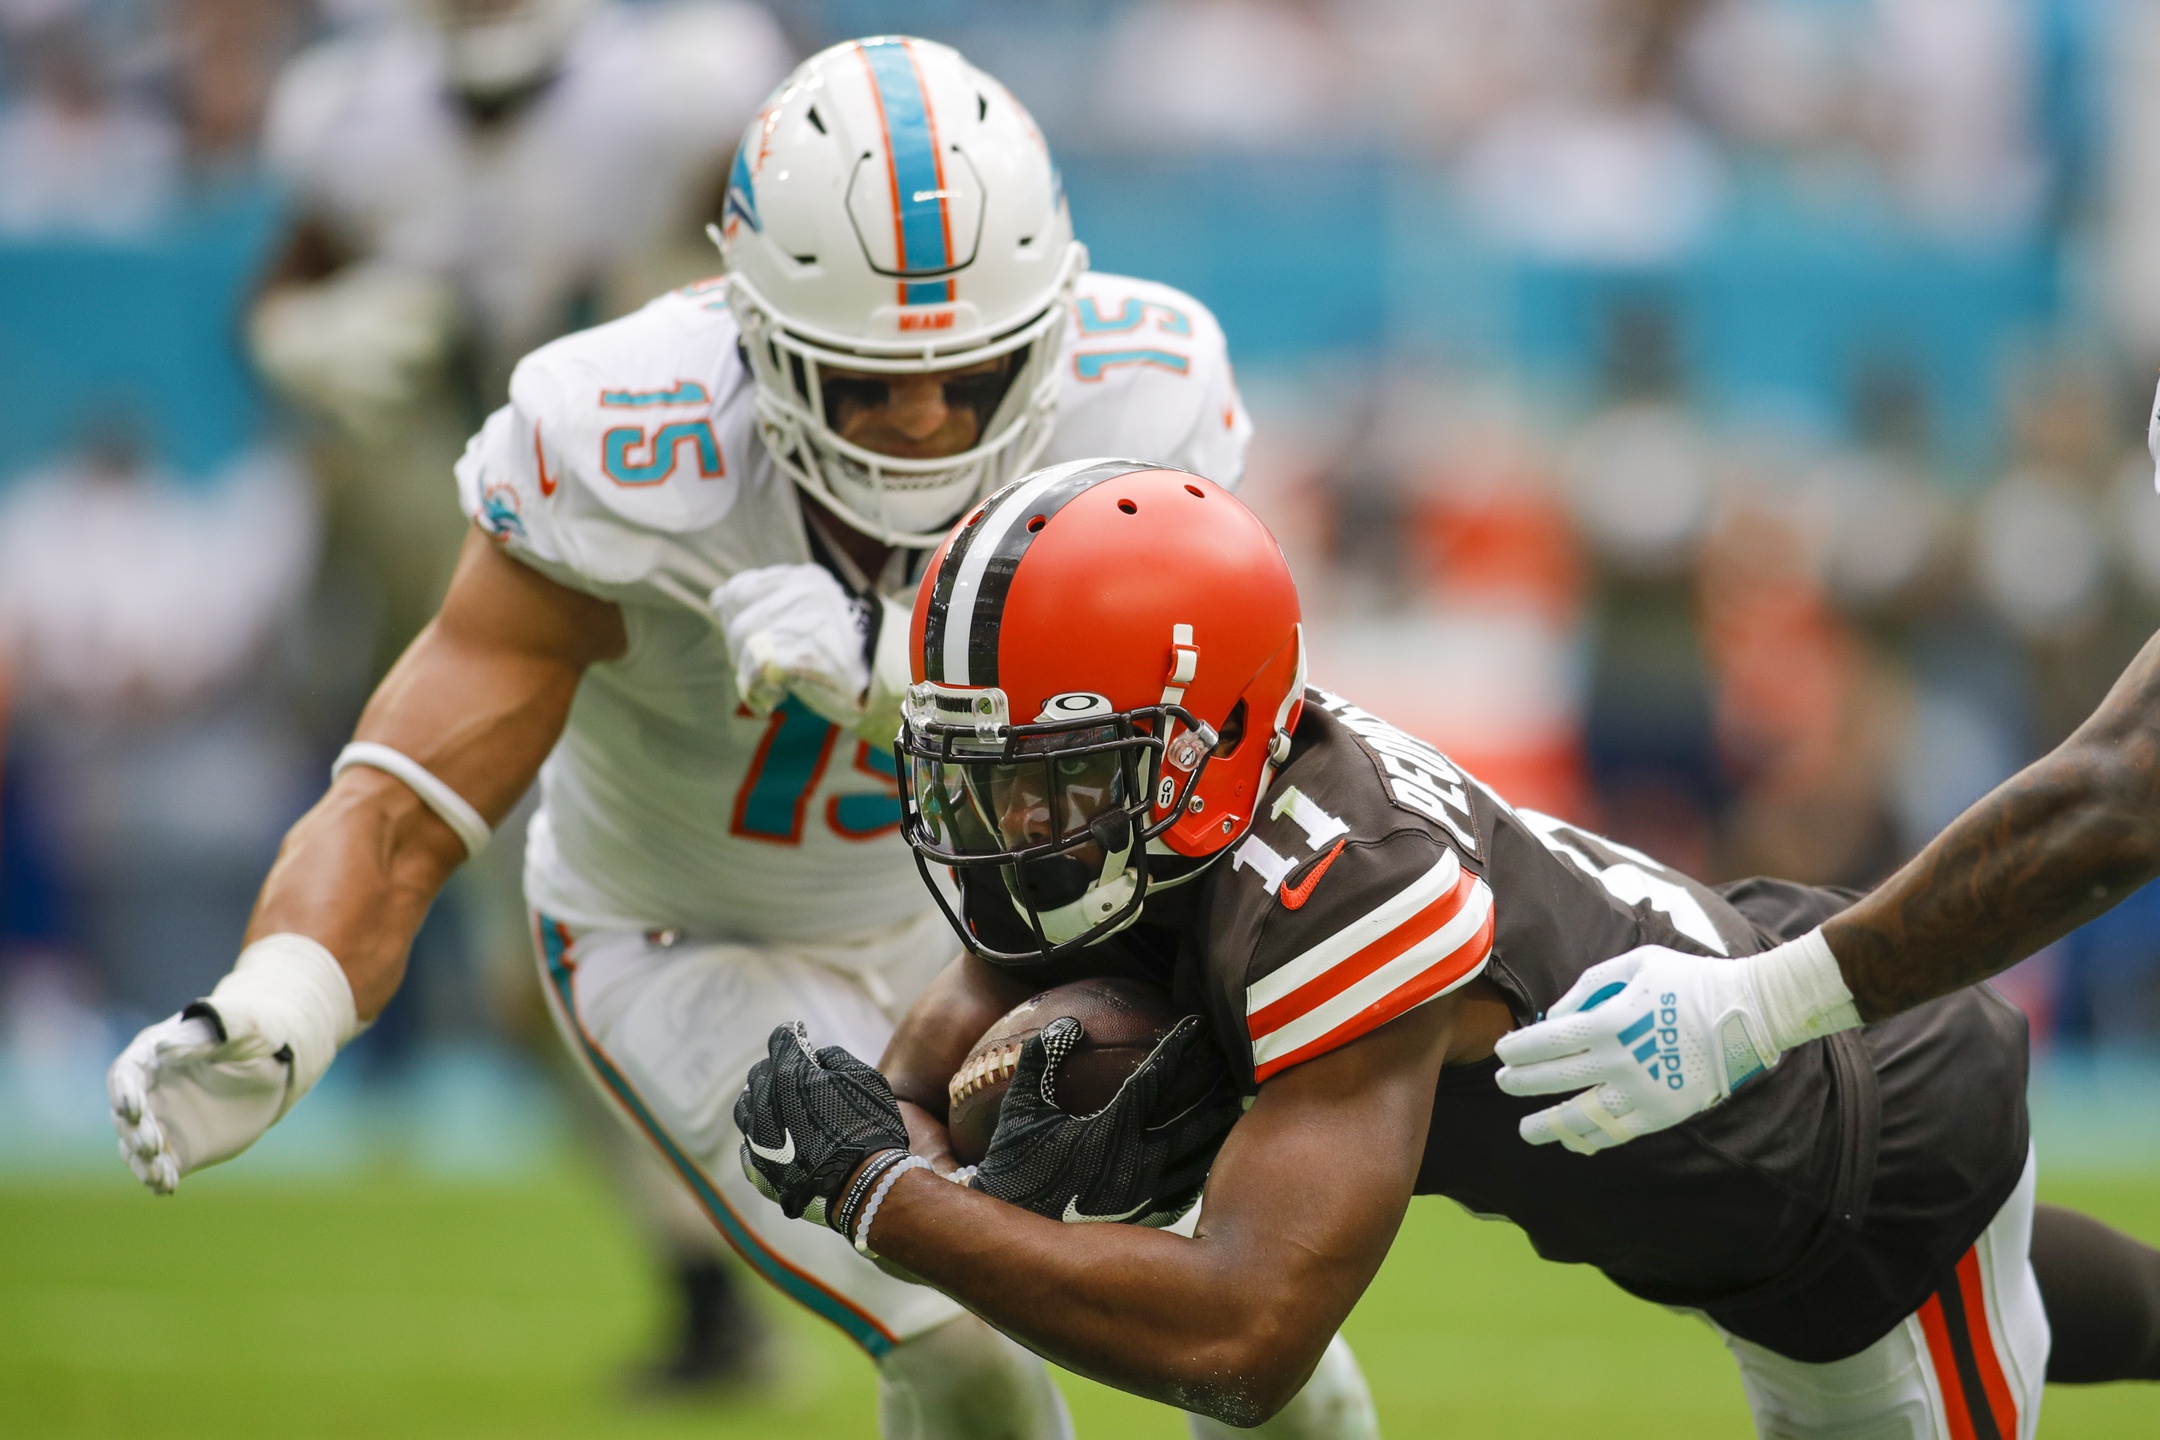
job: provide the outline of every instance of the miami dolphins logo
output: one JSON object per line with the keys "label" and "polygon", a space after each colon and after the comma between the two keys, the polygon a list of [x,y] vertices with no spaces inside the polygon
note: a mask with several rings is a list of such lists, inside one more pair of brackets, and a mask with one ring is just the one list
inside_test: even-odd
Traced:
{"label": "miami dolphins logo", "polygon": [[508,485],[495,483],[487,486],[482,494],[479,522],[496,540],[523,539],[526,534],[516,491]]}

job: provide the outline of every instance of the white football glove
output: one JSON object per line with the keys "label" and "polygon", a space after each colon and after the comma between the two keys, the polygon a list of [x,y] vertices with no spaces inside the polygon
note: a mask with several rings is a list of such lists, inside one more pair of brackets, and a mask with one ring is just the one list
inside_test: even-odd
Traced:
{"label": "white football glove", "polygon": [[1558,1143],[1585,1155],[1676,1125],[1714,1106],[1777,1063],[1785,1049],[1860,1023],[1849,991],[1819,930],[1760,954],[1731,959],[1693,955],[1649,945],[1587,969],[1540,1023],[1503,1037],[1494,1048],[1503,1064],[1495,1079],[1504,1092],[1522,1096],[1580,1091],[1567,1101],[1523,1118],[1520,1133],[1529,1144]]}
{"label": "white football glove", "polygon": [[[830,572],[815,564],[767,566],[736,575],[711,593],[709,603],[721,621],[743,702],[758,714],[769,714],[790,692],[822,717],[877,744],[889,744],[899,727],[899,700],[907,685],[904,670],[909,612],[882,596],[875,675],[866,653],[873,601],[852,599]],[[903,668],[895,685],[894,657]]]}
{"label": "white football glove", "polygon": [[459,324],[456,294],[445,279],[421,272],[373,264],[352,266],[321,282],[274,287],[256,306],[248,321],[250,347],[257,364],[283,391],[362,438],[378,438],[390,429],[446,360]]}
{"label": "white football glove", "polygon": [[306,937],[283,933],[252,943],[208,998],[140,1032],[108,1071],[108,1092],[121,1155],[142,1183],[158,1194],[172,1194],[182,1176],[238,1155],[258,1139],[318,1080],[338,1051],[360,1029],[349,984],[330,952]]}

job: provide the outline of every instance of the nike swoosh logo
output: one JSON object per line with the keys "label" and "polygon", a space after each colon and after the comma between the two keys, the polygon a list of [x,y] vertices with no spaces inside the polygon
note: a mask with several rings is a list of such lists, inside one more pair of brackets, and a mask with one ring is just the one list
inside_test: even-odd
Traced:
{"label": "nike swoosh logo", "polygon": [[559,485],[559,474],[553,478],[548,474],[541,442],[539,426],[535,423],[534,443],[535,455],[540,490],[544,498],[552,497]]}
{"label": "nike swoosh logo", "polygon": [[1069,1199],[1063,1215],[1063,1222],[1069,1224],[1114,1223],[1129,1220],[1147,1207],[1148,1202],[1144,1201],[1124,1213],[1113,1215],[1089,1215],[1079,1210],[1075,1199]]}
{"label": "nike swoosh logo", "polygon": [[1284,884],[1278,892],[1285,909],[1297,910],[1305,904],[1319,880],[1330,867],[1345,845],[1347,840],[1338,840],[1333,848],[1311,869],[1303,880],[1295,885]]}
{"label": "nike swoosh logo", "polygon": [[745,1140],[753,1154],[771,1163],[785,1165],[794,1161],[796,1154],[796,1147],[791,1133],[783,1129],[784,1146],[775,1149],[770,1149],[760,1146],[757,1142],[746,1135]]}

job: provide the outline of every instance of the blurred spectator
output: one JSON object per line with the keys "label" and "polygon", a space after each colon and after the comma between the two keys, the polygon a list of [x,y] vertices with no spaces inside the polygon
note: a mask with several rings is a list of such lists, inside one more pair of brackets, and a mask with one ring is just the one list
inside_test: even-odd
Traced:
{"label": "blurred spectator", "polygon": [[315,526],[311,495],[290,462],[268,453],[246,456],[207,486],[187,486],[157,471],[120,435],[106,435],[80,454],[19,481],[0,503],[0,643],[8,654],[17,702],[25,708],[150,717],[187,708],[243,679],[295,606],[314,568]]}
{"label": "blurred spectator", "polygon": [[268,123],[267,155],[301,212],[289,246],[249,323],[253,349],[266,374],[298,404],[331,422],[313,454],[333,515],[333,549],[382,615],[375,665],[382,670],[434,610],[465,529],[448,484],[449,466],[482,416],[503,401],[512,365],[550,337],[622,312],[717,265],[699,228],[718,213],[728,161],[757,103],[788,66],[786,44],[764,11],[730,0],[636,6],[575,0],[443,0],[418,18],[358,27],[304,54],[279,82]]}
{"label": "blurred spectator", "polygon": [[2034,219],[2044,195],[2045,169],[2033,131],[2035,6],[2016,0],[1875,0],[1875,23],[1865,49],[1872,63],[1876,119],[1892,173],[1913,213],[1943,234],[1983,242],[2020,231]]}
{"label": "blurred spectator", "polygon": [[64,905],[77,919],[53,937],[97,961],[103,1000],[129,1014],[154,1017],[203,992],[227,966],[278,834],[305,802],[312,757],[266,686],[312,570],[316,536],[311,493],[294,466],[270,451],[244,455],[206,482],[189,484],[162,470],[117,429],[95,436],[83,450],[18,482],[0,502],[0,648],[13,690],[12,770],[29,773],[26,835],[3,837],[24,868],[47,871],[47,903]]}
{"label": "blurred spectator", "polygon": [[2160,6],[2132,4],[2113,7],[2114,28],[2108,69],[2098,78],[2105,81],[2110,140],[2104,213],[2109,317],[2143,380],[2149,380],[2160,361]]}
{"label": "blurred spectator", "polygon": [[1126,11],[1109,40],[1107,82],[1100,91],[1105,136],[1142,149],[1266,149],[1301,151],[1334,146],[1361,128],[1361,89],[1349,83],[1337,31],[1317,0],[1146,0]]}
{"label": "blurred spectator", "polygon": [[1581,76],[1541,76],[1481,130],[1462,156],[1462,183],[1471,206],[1492,233],[1525,253],[1547,261],[1604,266],[1641,266],[1668,263],[1698,242],[1720,206],[1724,185],[1723,164],[1701,129],[1675,102],[1677,53],[1696,0],[1605,0],[1585,17],[1595,27]]}
{"label": "blurred spectator", "polygon": [[190,160],[200,174],[212,180],[246,179],[254,174],[260,125],[274,79],[301,39],[302,5],[296,0],[170,0],[169,42],[174,100]]}
{"label": "blurred spectator", "polygon": [[181,183],[181,139],[172,121],[122,87],[115,54],[94,25],[87,0],[8,0],[0,9],[0,40],[5,40],[10,84],[9,101],[0,112],[0,235],[77,234],[113,239],[140,235],[171,212]]}
{"label": "blurred spectator", "polygon": [[1849,129],[1854,87],[1849,19],[1838,7],[1807,0],[1714,0],[1683,41],[1687,88],[1722,134],[1744,146],[1796,158],[1824,151]]}

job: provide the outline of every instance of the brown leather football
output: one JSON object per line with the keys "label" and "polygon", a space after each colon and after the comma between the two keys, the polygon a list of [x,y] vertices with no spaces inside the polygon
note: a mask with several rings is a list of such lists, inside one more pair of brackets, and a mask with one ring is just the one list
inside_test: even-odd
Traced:
{"label": "brown leather football", "polygon": [[1054,1020],[1067,1015],[1081,1022],[1085,1037],[1058,1068],[1054,1093],[1058,1107],[1073,1115],[1089,1115],[1102,1108],[1182,1016],[1167,991],[1137,980],[1103,977],[1073,982],[1042,993],[1014,1008],[987,1030],[948,1083],[948,1126],[955,1155],[964,1164],[978,1163],[988,1147],[1023,1044]]}

